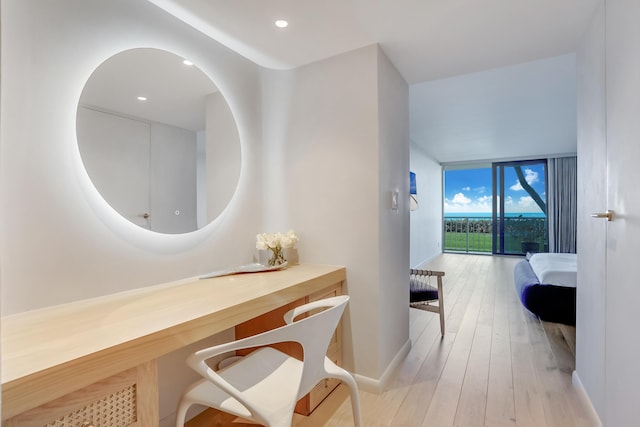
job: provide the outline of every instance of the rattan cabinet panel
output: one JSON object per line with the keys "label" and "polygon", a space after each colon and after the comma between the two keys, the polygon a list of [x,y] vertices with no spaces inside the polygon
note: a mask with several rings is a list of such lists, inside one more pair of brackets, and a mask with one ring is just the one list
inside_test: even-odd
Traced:
{"label": "rattan cabinet panel", "polygon": [[146,402],[153,402],[157,395],[157,376],[155,362],[150,362],[126,371],[88,386],[18,415],[6,421],[4,425],[11,427],[144,427],[158,426],[157,406],[149,408]]}

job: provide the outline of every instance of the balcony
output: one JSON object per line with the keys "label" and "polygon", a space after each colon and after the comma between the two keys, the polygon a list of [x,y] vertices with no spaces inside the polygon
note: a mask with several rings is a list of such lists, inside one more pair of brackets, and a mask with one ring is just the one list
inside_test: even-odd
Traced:
{"label": "balcony", "polygon": [[[444,252],[493,253],[493,224],[491,218],[483,217],[464,217],[445,217],[444,222]],[[526,217],[521,215],[504,218],[503,240],[499,234],[497,238],[497,248],[495,253],[521,255],[531,252],[548,252],[547,225],[546,217]],[[497,222],[499,232],[500,229],[500,217]]]}

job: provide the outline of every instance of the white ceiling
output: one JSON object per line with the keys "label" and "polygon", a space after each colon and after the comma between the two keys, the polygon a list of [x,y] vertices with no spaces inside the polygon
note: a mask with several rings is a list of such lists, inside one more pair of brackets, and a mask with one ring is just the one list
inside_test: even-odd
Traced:
{"label": "white ceiling", "polygon": [[410,91],[410,132],[412,140],[416,142],[428,141],[427,153],[442,163],[484,160],[542,158],[548,155],[562,155],[576,152],[577,131],[576,90],[575,78],[576,74],[575,53],[551,58],[413,85]]}
{"label": "white ceiling", "polygon": [[[104,61],[91,75],[83,90],[80,101],[80,105],[101,111],[114,113],[126,117],[162,123],[197,132],[205,129],[205,109],[206,95],[219,91],[212,81],[194,65],[188,66],[183,63],[183,59],[174,54],[162,50],[147,48],[139,48],[121,52]],[[136,96],[144,96],[148,99],[143,102],[137,100]]]}
{"label": "white ceiling", "polygon": [[[412,106],[422,104],[415,101],[420,95],[417,84],[573,53],[600,0],[275,0],[148,0],[262,66],[285,69],[296,67],[368,45],[377,43],[411,86]],[[451,153],[464,151],[474,141],[454,139],[458,129],[452,129],[447,141],[452,152],[447,154],[442,147],[431,154],[439,161],[461,160]],[[505,93],[513,89],[514,79],[503,88],[498,84],[486,96],[495,98],[493,106],[498,116],[501,108],[507,113],[518,107],[513,105],[514,99],[505,100]],[[420,121],[411,123],[411,138],[429,149],[433,142],[420,139],[432,133],[429,129],[421,128],[420,123],[430,123],[433,119],[424,117]],[[282,30],[272,24],[280,18],[290,21],[289,28]],[[544,93],[534,93],[537,104],[544,104]],[[557,100],[557,93],[550,93],[548,104]],[[553,82],[539,87],[546,90],[555,86]],[[515,155],[528,155],[526,148],[519,154],[511,147]],[[416,111],[412,111],[412,121],[419,117]],[[549,69],[550,77],[554,81],[555,71]],[[465,124],[466,118],[461,115],[457,119]],[[470,131],[464,135],[470,138],[475,132]],[[477,134],[486,132],[478,129]]]}

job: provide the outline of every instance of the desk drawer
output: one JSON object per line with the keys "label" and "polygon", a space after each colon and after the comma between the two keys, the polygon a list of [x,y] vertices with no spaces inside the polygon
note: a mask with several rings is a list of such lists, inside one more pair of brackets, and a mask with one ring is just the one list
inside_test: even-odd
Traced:
{"label": "desk drawer", "polygon": [[[309,412],[313,411],[339,384],[340,384],[340,380],[331,378],[332,379],[325,379],[320,382],[309,392]],[[342,355],[341,351],[337,351],[333,356],[329,356],[331,360],[339,366],[342,366]]]}

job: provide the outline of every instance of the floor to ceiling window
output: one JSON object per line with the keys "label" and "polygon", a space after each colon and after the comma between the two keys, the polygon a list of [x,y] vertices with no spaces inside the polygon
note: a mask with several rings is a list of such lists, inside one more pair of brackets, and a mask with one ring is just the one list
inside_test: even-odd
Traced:
{"label": "floor to ceiling window", "polygon": [[491,163],[472,166],[445,166],[443,179],[444,191],[444,234],[443,238],[445,251],[458,252],[492,253],[492,180]]}
{"label": "floor to ceiling window", "polygon": [[502,254],[525,254],[529,252],[548,252],[547,198],[546,160],[532,160],[515,162],[500,162],[492,164],[493,188],[493,228],[492,238],[493,253]]}
{"label": "floor to ceiling window", "polygon": [[444,217],[443,238],[445,251],[520,255],[529,252],[539,252],[548,250],[548,229],[546,211],[546,160],[507,162],[470,166],[444,166]]}

